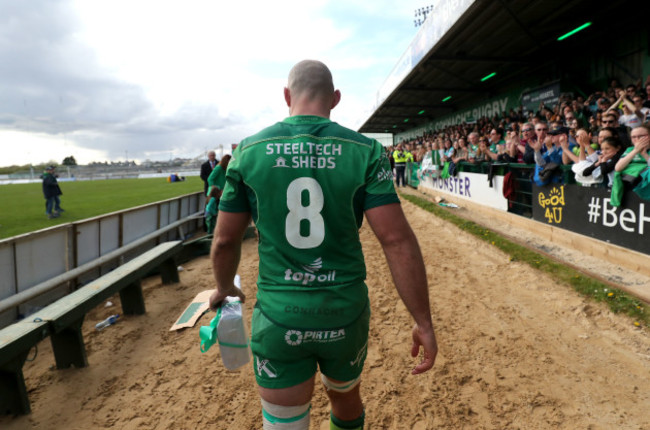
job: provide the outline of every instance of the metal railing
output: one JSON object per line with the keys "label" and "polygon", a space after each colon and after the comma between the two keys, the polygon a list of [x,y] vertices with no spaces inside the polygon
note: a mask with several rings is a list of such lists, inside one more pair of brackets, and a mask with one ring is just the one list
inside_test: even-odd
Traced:
{"label": "metal railing", "polygon": [[[0,313],[0,327],[7,325],[18,318],[42,307],[118,266],[121,260],[127,261],[162,242],[171,240],[184,239],[203,227],[201,216],[204,209],[205,197],[201,191],[158,202],[17,236],[0,241],[0,300],[5,300],[17,295],[32,298],[15,306],[17,299],[12,299],[13,306],[2,306]],[[37,286],[42,293],[34,295],[25,292]],[[118,251],[120,256],[108,258]]]}
{"label": "metal railing", "polygon": [[171,230],[175,229],[192,220],[202,216],[203,212],[196,212],[188,217],[168,225],[109,253],[89,262],[41,283],[8,298],[0,301],[0,313],[22,304],[54,289],[58,286],[74,280],[93,269],[97,268],[120,258],[129,252],[134,250],[152,240],[156,239]]}

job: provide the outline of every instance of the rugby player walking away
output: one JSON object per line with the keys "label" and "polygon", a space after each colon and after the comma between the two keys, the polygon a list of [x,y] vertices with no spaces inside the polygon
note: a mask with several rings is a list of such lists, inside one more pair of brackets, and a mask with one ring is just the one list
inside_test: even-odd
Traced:
{"label": "rugby player walking away", "polygon": [[252,216],[259,234],[259,271],[257,301],[253,312],[251,344],[255,376],[262,398],[263,429],[308,429],[310,405],[317,367],[331,403],[330,429],[362,429],[365,417],[359,389],[360,378],[367,351],[370,314],[365,265],[358,231],[364,214],[384,250],[398,293],[415,321],[411,354],[416,358],[423,347],[423,357],[411,374],[420,374],[432,368],[437,354],[437,345],[431,318],[425,267],[417,240],[404,215],[394,188],[389,161],[380,143],[330,121],[330,112],[340,101],[341,94],[334,87],[330,70],[321,61],[305,60],[292,67],[284,95],[291,116],[243,140],[235,150],[227,171],[211,253],[217,288],[210,300],[211,309],[216,309],[227,295],[245,296],[232,284],[240,259],[242,238]]}

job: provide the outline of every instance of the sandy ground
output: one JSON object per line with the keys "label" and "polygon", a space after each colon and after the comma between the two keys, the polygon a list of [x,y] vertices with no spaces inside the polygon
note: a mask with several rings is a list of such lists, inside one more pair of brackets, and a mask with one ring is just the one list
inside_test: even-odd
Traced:
{"label": "sandy ground", "polygon": [[[434,369],[425,375],[409,375],[415,361],[409,355],[411,320],[396,294],[380,246],[365,224],[361,232],[368,269],[368,283],[372,302],[371,339],[361,389],[366,409],[366,429],[650,429],[650,333],[634,327],[628,318],[611,314],[604,305],[588,302],[564,285],[557,284],[543,274],[519,262],[510,262],[504,253],[404,201],[403,207],[420,241],[426,263],[440,352]],[[207,256],[184,264],[179,285],[163,286],[156,277],[144,281],[147,315],[128,317],[98,333],[93,324],[119,310],[119,296],[113,297],[114,307],[98,307],[87,315],[84,328],[90,366],[82,369],[55,370],[49,341],[40,342],[36,359],[25,364],[25,374],[33,411],[29,416],[0,418],[0,429],[24,429],[260,429],[261,413],[251,365],[233,373],[224,370],[216,347],[202,355],[199,350],[198,327],[209,322],[207,315],[193,328],[178,332],[167,331],[196,293],[212,288],[211,271]],[[256,240],[250,239],[244,242],[240,272],[244,289],[248,293],[247,316],[251,316],[257,271]],[[312,404],[311,429],[328,430],[328,407],[322,387],[317,387]]]}
{"label": "sandy ground", "polygon": [[[489,212],[481,210],[479,205],[469,205],[461,198],[451,199],[460,207],[456,209],[450,209],[454,214],[497,232],[511,240],[529,248],[539,251],[561,262],[571,265],[575,269],[609,283],[616,288],[620,288],[650,303],[650,277],[641,273],[606,260],[591,256],[569,247],[560,245],[542,237],[530,231],[505,222],[498,218],[491,216]],[[442,194],[424,187],[415,190],[409,187],[399,189],[403,193],[412,194],[433,202],[437,198],[449,199]]]}

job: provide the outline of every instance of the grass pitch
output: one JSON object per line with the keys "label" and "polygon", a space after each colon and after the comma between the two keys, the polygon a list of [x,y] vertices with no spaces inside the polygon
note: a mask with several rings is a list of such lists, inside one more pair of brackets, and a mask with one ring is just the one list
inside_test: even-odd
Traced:
{"label": "grass pitch", "polygon": [[187,177],[185,182],[168,183],[165,178],[100,180],[92,181],[59,182],[63,194],[61,198],[61,207],[65,210],[59,218],[49,220],[45,214],[45,201],[40,183],[7,185],[0,185],[0,239],[9,237],[61,224],[84,219],[104,214],[203,190],[203,183],[199,177]]}

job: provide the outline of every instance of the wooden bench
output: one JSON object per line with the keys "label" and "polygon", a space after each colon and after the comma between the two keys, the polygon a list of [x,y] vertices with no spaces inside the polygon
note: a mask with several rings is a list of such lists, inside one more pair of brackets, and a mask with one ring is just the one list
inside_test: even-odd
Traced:
{"label": "wooden bench", "polygon": [[116,293],[120,293],[123,315],[145,314],[145,307],[140,280],[158,268],[164,284],[179,282],[175,256],[182,248],[181,240],[161,244],[118,267],[112,271],[60,299],[22,321],[0,330],[0,414],[28,414],[30,409],[22,368],[31,348],[49,335],[51,340],[57,368],[84,367],[88,364],[85,346],[81,329],[86,313]]}
{"label": "wooden bench", "polygon": [[30,349],[40,341],[49,335],[49,324],[43,321],[33,322],[30,318],[29,322],[23,320],[0,330],[0,412],[4,414],[25,414],[31,412],[22,370],[23,365],[27,358]]}

